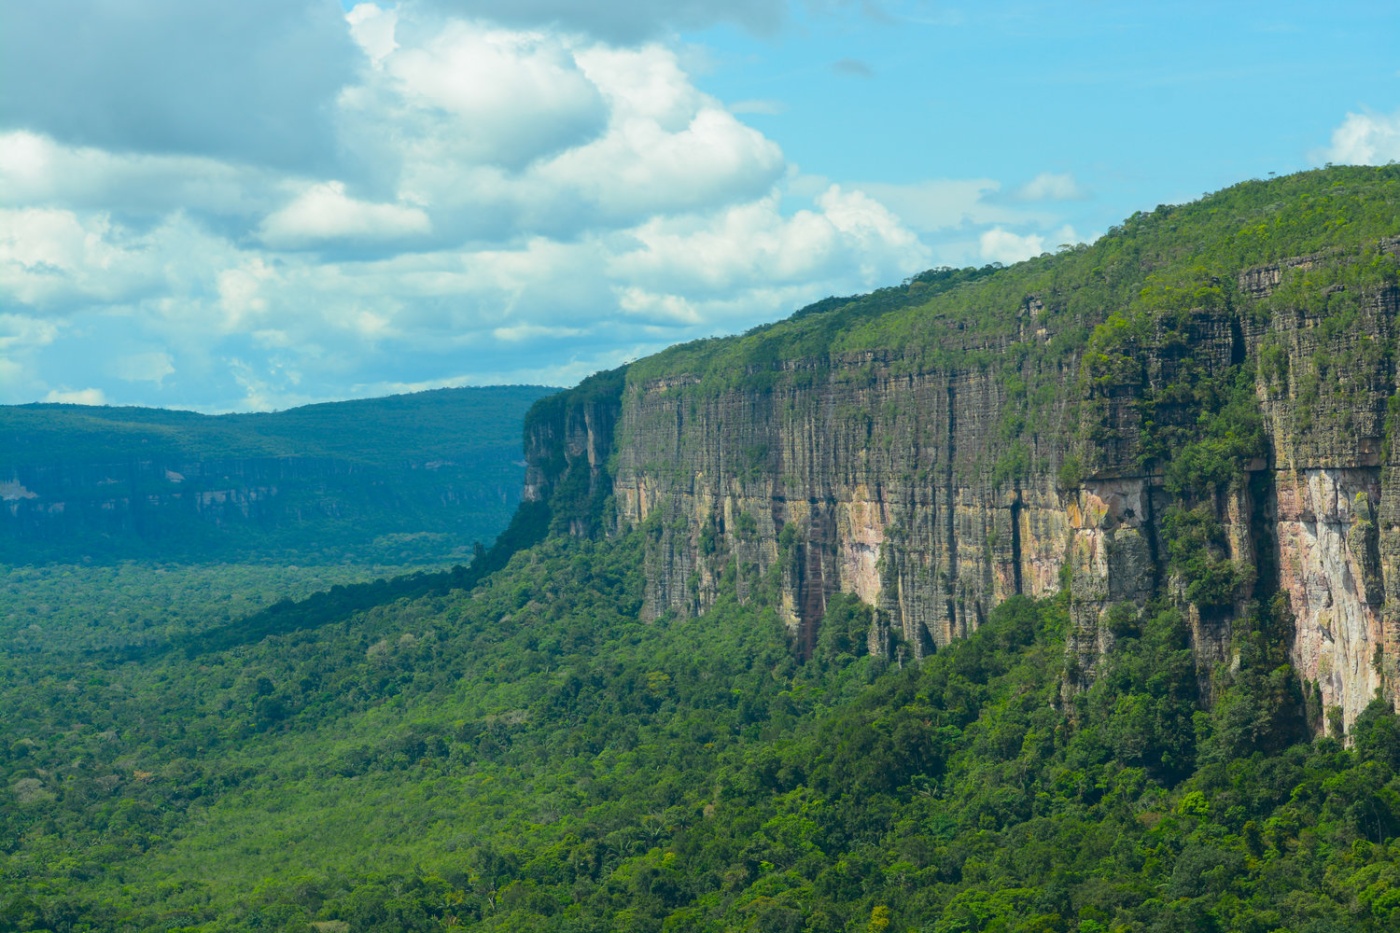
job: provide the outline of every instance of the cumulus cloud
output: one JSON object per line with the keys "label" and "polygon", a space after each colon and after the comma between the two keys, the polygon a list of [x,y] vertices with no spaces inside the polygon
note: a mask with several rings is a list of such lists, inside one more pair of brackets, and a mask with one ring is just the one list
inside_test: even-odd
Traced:
{"label": "cumulus cloud", "polygon": [[1047,172],[1040,174],[1017,190],[1015,196],[1021,201],[1057,201],[1078,200],[1087,197],[1087,193],[1078,183],[1071,173],[1051,173]]}
{"label": "cumulus cloud", "polygon": [[399,47],[395,36],[398,14],[396,9],[382,9],[372,3],[361,3],[350,10],[345,17],[350,29],[351,36],[367,55],[374,66],[378,67],[389,54]]}
{"label": "cumulus cloud", "polygon": [[108,404],[104,391],[95,387],[77,390],[67,389],[59,389],[51,390],[46,394],[44,401],[52,403],[98,406]]}
{"label": "cumulus cloud", "polygon": [[1037,234],[1018,235],[998,226],[982,233],[979,239],[981,254],[984,259],[990,262],[999,262],[1005,264],[1012,264],[1038,255],[1045,251],[1045,238]]}
{"label": "cumulus cloud", "polygon": [[1348,113],[1345,119],[1332,133],[1330,147],[1323,151],[1318,161],[1351,164],[1378,165],[1400,160],[1400,110],[1390,115],[1363,113]]}
{"label": "cumulus cloud", "polygon": [[1083,240],[1071,227],[1066,225],[1049,234],[1035,233],[1017,234],[998,226],[983,232],[979,237],[980,254],[985,261],[1011,264],[1040,255],[1048,250],[1075,245]]}
{"label": "cumulus cloud", "polygon": [[362,56],[348,35],[339,4],[331,0],[241,0],[237,3],[211,4],[171,0],[113,3],[90,0],[48,0],[42,3],[6,2],[0,41],[0,124],[34,131],[68,143],[117,151],[192,154],[299,169],[329,165],[335,149],[330,110],[340,89],[351,80]]}
{"label": "cumulus cloud", "polygon": [[581,3],[576,0],[428,0],[436,8],[471,17],[481,17],[516,26],[556,26],[568,32],[578,32],[618,44],[634,44],[675,29],[695,29],[731,21],[756,34],[773,34],[786,20],[787,0],[609,0]]}
{"label": "cumulus cloud", "polygon": [[169,214],[155,226],[137,230],[116,222],[105,212],[42,208],[0,209],[0,298],[49,314],[69,314],[99,308],[121,306],[153,296],[173,296],[199,289],[205,270],[237,249],[179,213]]}
{"label": "cumulus cloud", "polygon": [[[478,36],[459,23],[448,39],[432,41],[441,54],[425,55],[408,48],[390,53],[377,73],[344,97],[355,139],[374,145],[387,121],[396,126],[395,143],[396,179],[389,194],[403,203],[421,205],[430,213],[436,245],[499,241],[538,235],[566,239],[602,229],[620,230],[656,215],[707,208],[765,195],[785,171],[781,149],[693,86],[673,51],[654,45],[633,49],[507,35],[494,29]],[[509,99],[462,86],[451,48],[469,47],[518,56],[520,93]],[[494,121],[527,129],[484,133],[479,146],[474,135]]]}
{"label": "cumulus cloud", "polygon": [[776,196],[737,206],[704,218],[654,219],[633,232],[639,247],[615,257],[609,267],[615,281],[632,283],[628,310],[636,313],[644,307],[659,309],[663,319],[680,320],[689,315],[676,300],[642,303],[638,295],[669,292],[716,295],[742,288],[759,288],[837,278],[873,283],[905,269],[922,269],[930,259],[927,251],[887,208],[858,191],[847,192],[833,185],[817,199],[819,211],[801,210],[785,218]]}
{"label": "cumulus cloud", "polygon": [[245,225],[273,207],[281,197],[282,175],[265,169],[198,156],[115,153],[97,147],[64,145],[47,136],[24,130],[0,131],[0,204],[10,207],[33,206],[102,211],[135,219],[162,217],[178,210],[193,213],[217,223],[232,221]]}
{"label": "cumulus cloud", "polygon": [[342,182],[331,181],[310,187],[289,204],[267,217],[261,225],[261,240],[268,246],[281,249],[298,249],[338,241],[358,242],[396,240],[427,234],[432,227],[427,213],[415,206],[370,203],[349,197]]}
{"label": "cumulus cloud", "polygon": [[[232,123],[256,139],[232,142],[194,116],[183,137],[162,126],[185,119],[186,98],[145,87],[189,65],[204,40],[127,74],[122,50],[99,49],[91,71],[130,81],[137,97],[103,117],[63,98],[81,84],[55,89],[44,121],[0,110],[0,402],[53,398],[156,402],[211,409],[260,408],[431,385],[521,381],[561,384],[685,339],[748,328],[820,297],[883,286],[937,263],[920,233],[952,230],[969,240],[969,254],[1007,262],[1055,243],[1052,219],[1004,196],[991,179],[943,180],[911,185],[838,184],[800,174],[772,140],[735,115],[778,110],[772,101],[729,107],[697,88],[679,53],[649,38],[688,22],[736,21],[762,29],[764,4],[461,4],[476,19],[455,19],[412,0],[395,7],[364,3],[336,18],[339,39],[321,37],[319,0],[220,8],[152,0],[128,13],[104,6],[89,22],[131,42],[136,23],[153,22],[146,43],[185,36],[192,21],[248,39],[242,56],[266,55],[261,83],[224,101],[223,77],[190,73],[191,94],[208,106],[229,104]],[[264,89],[324,40],[336,69],[288,79],[286,101],[267,101]],[[102,45],[87,35],[49,40],[51,51]],[[208,67],[249,70],[210,53]],[[44,15],[25,12],[31,34]],[[624,9],[635,22],[608,25]]]}
{"label": "cumulus cloud", "polygon": [[[417,118],[419,134],[433,135],[435,158],[519,168],[543,156],[575,146],[598,134],[606,124],[606,109],[599,89],[580,69],[571,49],[559,39],[541,34],[482,29],[460,22],[446,25],[419,47],[401,48],[381,56],[390,86],[402,105],[401,116]],[[425,117],[432,129],[422,126]]]}

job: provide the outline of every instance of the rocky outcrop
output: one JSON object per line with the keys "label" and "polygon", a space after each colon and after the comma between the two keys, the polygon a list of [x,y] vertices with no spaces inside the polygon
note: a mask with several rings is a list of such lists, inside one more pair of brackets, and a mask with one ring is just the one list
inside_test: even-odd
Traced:
{"label": "rocky outcrop", "polygon": [[887,361],[863,360],[807,371],[821,376],[753,394],[740,390],[711,394],[677,383],[629,386],[624,401],[614,487],[619,522],[649,527],[647,612],[702,613],[715,599],[729,562],[734,562],[741,598],[770,576],[778,581],[783,611],[802,650],[810,650],[827,598],[836,591],[854,592],[881,610],[916,657],[976,627],[994,604],[1012,593],[1044,594],[1057,585],[1063,548],[1053,543],[1067,525],[1054,486],[1006,487],[981,474],[979,464],[995,457],[993,425],[1003,390],[992,374],[930,373],[897,375]]}
{"label": "rocky outcrop", "polygon": [[[1236,628],[1252,602],[1282,598],[1292,620],[1291,658],[1310,692],[1349,723],[1378,693],[1394,701],[1400,694],[1400,457],[1386,413],[1396,406],[1395,324],[1400,311],[1391,239],[1195,278],[1185,286],[1123,289],[1124,305],[1077,312],[1071,288],[1030,294],[1016,306],[985,311],[984,326],[918,324],[936,345],[785,355],[781,335],[747,338],[744,365],[709,363],[699,350],[613,378],[604,411],[595,394],[540,431],[528,495],[541,497],[565,475],[588,494],[597,527],[640,528],[646,536],[647,615],[702,615],[730,585],[741,600],[772,591],[799,652],[810,653],[829,597],[853,592],[876,609],[871,648],[919,657],[979,627],[996,604],[1014,594],[1042,596],[1070,588],[1067,689],[1088,683],[1114,639],[1111,615],[1161,597],[1179,604],[1189,619],[1203,694],[1209,698],[1215,674],[1237,662]],[[1258,434],[1247,443],[1231,433],[1231,416]]]}

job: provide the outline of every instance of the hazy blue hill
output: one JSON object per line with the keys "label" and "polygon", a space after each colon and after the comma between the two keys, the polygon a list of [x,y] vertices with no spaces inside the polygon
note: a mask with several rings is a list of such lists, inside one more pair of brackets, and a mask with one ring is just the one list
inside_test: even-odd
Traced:
{"label": "hazy blue hill", "polygon": [[160,456],[189,461],[267,457],[334,457],[360,463],[387,465],[463,456],[473,451],[518,450],[524,414],[534,401],[559,390],[541,386],[495,386],[476,388],[452,388],[379,398],[314,404],[277,412],[210,415],[181,410],[40,403],[0,407],[0,473],[17,467],[61,463],[109,463]]}
{"label": "hazy blue hill", "polygon": [[521,432],[525,413],[534,401],[557,390],[536,385],[438,390],[385,398],[312,405],[276,413],[212,415],[154,409],[37,404],[0,407],[0,561],[103,559],[201,560],[227,556],[399,563],[407,561],[463,559],[476,539],[488,542],[505,527],[519,498],[523,474]]}

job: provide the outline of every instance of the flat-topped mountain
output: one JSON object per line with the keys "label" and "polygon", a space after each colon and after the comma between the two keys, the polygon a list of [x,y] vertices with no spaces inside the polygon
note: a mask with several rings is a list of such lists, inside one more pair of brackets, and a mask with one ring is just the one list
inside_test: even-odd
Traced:
{"label": "flat-topped mountain", "polygon": [[535,386],[445,389],[393,397],[311,405],[275,413],[208,415],[172,410],[39,404],[0,407],[0,561],[148,558],[182,560],[235,555],[282,556],[290,559],[445,560],[469,555],[474,540],[489,541],[504,527],[519,500],[523,466],[519,443],[524,414],[534,401],[557,390]]}
{"label": "flat-topped mountain", "polygon": [[1238,661],[1240,643],[1267,615],[1288,628],[1289,653],[1315,710],[1351,721],[1379,691],[1393,702],[1400,694],[1400,455],[1395,337],[1400,307],[1400,168],[1331,168],[1267,182],[1246,182],[1195,203],[1135,215],[1094,243],[1004,268],[932,271],[871,295],[824,302],[744,336],[682,345],[538,404],[530,418],[528,499],[548,500],[572,530],[640,528],[646,533],[646,614],[703,614],[731,584],[743,599],[769,577],[780,581],[781,609],[800,652],[810,654],[832,594],[852,593],[877,609],[870,649],[918,658],[974,630],[1011,595],[1071,594],[1068,689],[1087,683],[1129,616],[1155,597],[1167,598],[1187,611],[1202,689],[1209,697],[1213,672]]}
{"label": "flat-topped mountain", "polygon": [[[1245,184],[1197,202],[1134,216],[1093,245],[999,269],[934,270],[865,297],[826,299],[786,320],[731,339],[702,340],[586,380],[575,389],[539,399],[525,416],[524,494],[513,518],[480,561],[278,602],[243,566],[22,568],[0,590],[0,930],[737,931],[1391,931],[1400,926],[1400,719],[1394,705],[1400,617],[1396,333],[1400,313],[1400,168],[1329,170]],[[255,432],[283,417],[185,420],[233,432],[122,430],[160,455],[130,455],[132,480],[75,439],[60,456],[6,474],[15,515],[41,501],[44,463],[97,503],[77,529],[123,543],[168,540],[133,521],[303,543],[309,526],[344,537],[454,513],[442,493],[466,432],[487,435],[447,405],[431,442],[405,431],[414,405],[446,395],[328,407],[353,414],[328,429]],[[191,492],[239,488],[224,462],[286,470],[244,512],[190,507]],[[256,613],[231,613],[228,586]],[[68,506],[40,513],[58,530]]]}

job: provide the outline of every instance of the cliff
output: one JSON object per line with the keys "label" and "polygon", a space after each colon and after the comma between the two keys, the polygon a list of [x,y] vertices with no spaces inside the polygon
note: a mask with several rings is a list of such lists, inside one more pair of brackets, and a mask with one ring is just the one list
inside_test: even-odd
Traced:
{"label": "cliff", "polygon": [[535,387],[451,390],[313,406],[272,414],[212,416],[150,409],[45,405],[0,407],[0,561],[152,558],[177,561],[277,555],[303,561],[354,559],[390,562],[467,556],[475,540],[489,541],[505,527],[518,502],[523,471],[518,444],[527,407],[552,390]]}
{"label": "cliff", "polygon": [[798,652],[810,653],[830,595],[851,592],[876,608],[870,650],[919,658],[978,627],[994,605],[1014,594],[1046,596],[1068,586],[1072,618],[1065,696],[1091,680],[1118,634],[1151,602],[1176,604],[1188,615],[1204,698],[1262,625],[1274,626],[1313,707],[1349,724],[1375,695],[1400,698],[1400,494],[1400,458],[1395,333],[1400,307],[1400,169],[1333,169],[1237,186],[1198,202],[1136,215],[1094,244],[1002,269],[937,270],[862,298],[831,300],[745,336],[680,346],[548,403],[527,425],[528,499],[551,502],[556,529],[588,534],[638,526],[646,534],[647,614],[702,615],[725,586],[747,599],[767,588],[779,600]]}

